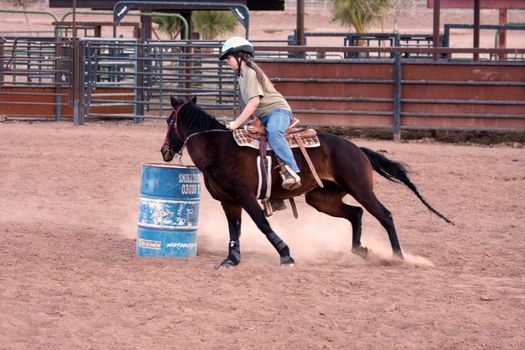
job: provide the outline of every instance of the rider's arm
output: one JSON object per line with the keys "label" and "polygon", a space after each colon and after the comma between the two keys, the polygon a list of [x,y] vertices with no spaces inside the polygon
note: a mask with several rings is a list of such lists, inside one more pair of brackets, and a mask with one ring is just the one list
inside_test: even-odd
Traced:
{"label": "rider's arm", "polygon": [[258,96],[253,96],[248,102],[242,112],[237,119],[227,124],[228,129],[233,130],[237,129],[238,128],[254,113],[260,102],[260,97]]}

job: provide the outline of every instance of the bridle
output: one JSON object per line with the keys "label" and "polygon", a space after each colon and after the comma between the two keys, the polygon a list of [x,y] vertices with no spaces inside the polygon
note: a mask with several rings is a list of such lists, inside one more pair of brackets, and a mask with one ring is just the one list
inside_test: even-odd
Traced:
{"label": "bridle", "polygon": [[174,115],[169,124],[165,139],[163,148],[173,154],[175,153],[170,149],[169,145],[169,141],[172,130],[174,129],[178,138],[181,143],[185,143],[179,132],[178,125],[178,121],[181,109],[189,102],[185,102],[178,106],[174,113]]}
{"label": "bridle", "polygon": [[[212,132],[232,132],[229,130],[215,129],[200,131],[195,132],[189,135],[184,139],[179,132],[178,123],[179,116],[182,109],[185,105],[190,102],[185,102],[178,106],[174,112],[174,115],[169,124],[163,147],[161,148],[164,150],[171,153],[173,156],[178,155],[180,159],[182,157],[182,153],[188,141],[193,137],[197,135],[204,134]],[[171,151],[169,144],[171,133],[173,129],[175,130],[177,137],[182,144],[182,146],[178,152]]]}

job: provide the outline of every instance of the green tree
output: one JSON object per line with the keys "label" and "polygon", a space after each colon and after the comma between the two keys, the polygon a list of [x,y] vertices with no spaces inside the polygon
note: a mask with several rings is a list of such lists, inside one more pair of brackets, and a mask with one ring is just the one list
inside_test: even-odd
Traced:
{"label": "green tree", "polygon": [[192,19],[194,30],[200,34],[201,39],[210,40],[214,39],[221,35],[230,33],[234,31],[238,23],[238,21],[232,13],[228,11],[197,11],[193,13]]}
{"label": "green tree", "polygon": [[333,16],[333,20],[345,26],[352,26],[357,33],[366,32],[374,22],[386,15],[390,4],[390,0],[332,0],[333,7],[332,11]]}
{"label": "green tree", "polygon": [[158,24],[159,28],[159,31],[166,34],[170,40],[176,39],[179,35],[182,29],[183,25],[181,19],[173,16],[152,16],[152,22]]}
{"label": "green tree", "polygon": [[[216,38],[220,35],[230,33],[234,31],[238,21],[230,11],[194,11],[192,14],[192,18],[193,30],[198,33],[202,39],[210,40]],[[175,17],[153,16],[153,22],[159,25],[159,31],[164,33],[172,40],[178,37],[182,29],[182,23],[180,19]]]}

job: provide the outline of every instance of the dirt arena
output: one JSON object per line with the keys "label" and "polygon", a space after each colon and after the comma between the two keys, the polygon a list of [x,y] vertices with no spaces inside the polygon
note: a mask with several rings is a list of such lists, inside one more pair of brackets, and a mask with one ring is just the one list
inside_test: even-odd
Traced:
{"label": "dirt arena", "polygon": [[[297,264],[293,269],[280,269],[278,255],[246,215],[243,219],[242,260],[240,267],[223,272],[214,269],[227,254],[228,228],[220,206],[203,190],[199,217],[198,256],[190,259],[148,259],[135,256],[141,163],[161,162],[159,150],[164,137],[165,124],[156,121],[143,124],[93,122],[76,128],[70,123],[0,123],[0,349],[381,349],[525,349],[525,240],[525,152],[522,145],[481,146],[434,143],[430,141],[402,143],[353,139],[359,145],[382,151],[392,159],[410,164],[412,179],[432,205],[457,223],[452,227],[429,212],[408,189],[375,176],[377,195],[393,213],[406,263],[391,262],[387,234],[369,214],[364,215],[363,242],[376,253],[368,262],[350,254],[350,226],[346,221],[325,216],[308,207],[301,196],[298,201],[300,219],[294,220],[290,211],[276,213],[270,220],[277,233],[288,243]],[[251,17],[250,37],[254,39],[284,39],[295,30],[296,20],[294,10],[283,13],[258,13]],[[52,31],[48,16],[11,14],[0,17],[2,31]],[[399,30],[403,33],[432,33],[432,12],[422,7],[402,17]],[[308,12],[305,17],[306,31],[342,31],[326,12]],[[441,11],[443,23],[473,23],[472,11]],[[458,48],[472,45],[472,31],[455,30],[452,45]],[[523,47],[525,36],[508,32],[508,47]],[[497,24],[497,11],[482,10],[481,24]],[[494,31],[482,32],[481,47],[494,47]],[[509,11],[509,22],[525,22],[525,11]],[[381,25],[377,23],[371,31],[392,31],[392,23],[388,19]],[[61,16],[66,10],[55,10],[51,12]],[[101,20],[97,15],[82,20]],[[311,38],[310,45],[320,44]]]}
{"label": "dirt arena", "polygon": [[392,211],[407,261],[399,264],[389,260],[390,250],[386,233],[368,213],[364,217],[363,242],[375,252],[374,258],[366,262],[350,253],[350,226],[346,221],[319,214],[299,199],[299,220],[294,220],[289,210],[272,216],[271,224],[290,247],[298,265],[292,269],[280,269],[278,255],[251,222],[244,216],[241,265],[233,270],[219,271],[214,267],[227,255],[227,226],[220,206],[203,190],[199,220],[198,257],[182,260],[137,257],[134,253],[141,163],[161,161],[159,150],[166,130],[161,121],[142,124],[93,122],[77,128],[70,123],[0,123],[0,311],[0,349],[188,349],[516,349],[525,349],[525,244],[522,236],[525,231],[525,152],[520,145],[486,147],[434,143],[430,141],[404,143],[355,139],[356,144],[385,152],[388,157],[410,164],[412,179],[431,204],[457,223],[453,227],[427,211],[410,191],[376,176],[376,192],[384,204]]}

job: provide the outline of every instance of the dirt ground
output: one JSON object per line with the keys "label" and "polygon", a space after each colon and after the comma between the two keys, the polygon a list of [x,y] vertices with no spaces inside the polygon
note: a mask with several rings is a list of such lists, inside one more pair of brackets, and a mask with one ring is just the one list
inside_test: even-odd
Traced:
{"label": "dirt ground", "polygon": [[[149,259],[135,256],[141,163],[161,162],[159,150],[164,137],[165,124],[156,121],[143,124],[90,122],[87,126],[73,127],[71,123],[27,123],[5,122],[0,126],[0,349],[318,349],[525,349],[525,286],[525,154],[522,143],[492,146],[438,143],[427,140],[393,141],[353,138],[354,142],[411,165],[411,178],[428,201],[457,224],[449,225],[429,212],[408,189],[375,176],[376,194],[393,214],[406,261],[400,264],[391,260],[387,234],[369,214],[364,215],[363,243],[375,252],[368,262],[350,253],[350,226],[346,221],[325,216],[306,205],[302,197],[298,199],[299,219],[293,219],[290,211],[277,213],[269,220],[276,231],[289,245],[297,264],[293,269],[280,269],[278,255],[245,215],[241,240],[242,260],[240,267],[225,272],[214,269],[227,254],[227,224],[219,204],[203,189],[199,219],[198,256],[190,259]],[[281,13],[255,13],[251,18],[251,39],[284,39],[294,31],[296,21],[294,11]],[[1,31],[48,31],[50,19],[44,16],[9,14],[0,18]],[[430,10],[422,9],[404,15],[399,29],[404,33],[431,33],[432,17]],[[326,12],[310,11],[305,16],[306,31],[341,31]],[[471,11],[442,11],[442,23],[472,23]],[[470,46],[471,31],[457,31],[452,42],[456,46]],[[484,10],[481,15],[481,24],[497,24],[497,12]],[[523,47],[525,37],[509,32],[508,47]],[[509,22],[525,22],[525,11],[509,11]],[[481,47],[493,47],[494,32],[482,34]],[[385,31],[391,31],[391,21],[383,24]]]}
{"label": "dirt ground", "polygon": [[298,265],[293,269],[280,269],[278,255],[248,218],[244,217],[241,266],[221,272],[214,268],[226,256],[228,239],[227,225],[220,206],[204,189],[200,208],[197,257],[186,259],[143,258],[134,255],[141,163],[161,161],[159,150],[166,128],[161,121],[142,124],[92,122],[77,128],[68,123],[0,123],[0,311],[0,349],[190,349],[511,349],[525,349],[525,244],[522,236],[525,231],[525,153],[522,147],[442,144],[425,141],[395,142],[382,140],[353,139],[356,144],[370,148],[411,166],[411,177],[427,200],[456,223],[453,227],[427,211],[408,189],[375,176],[376,194],[393,213],[406,263],[391,262],[387,234],[369,214],[364,215],[363,243],[374,251],[374,257],[367,262],[350,253],[350,224],[318,213],[298,198],[299,220],[293,219],[290,211],[276,213],[269,222],[289,245]]}

